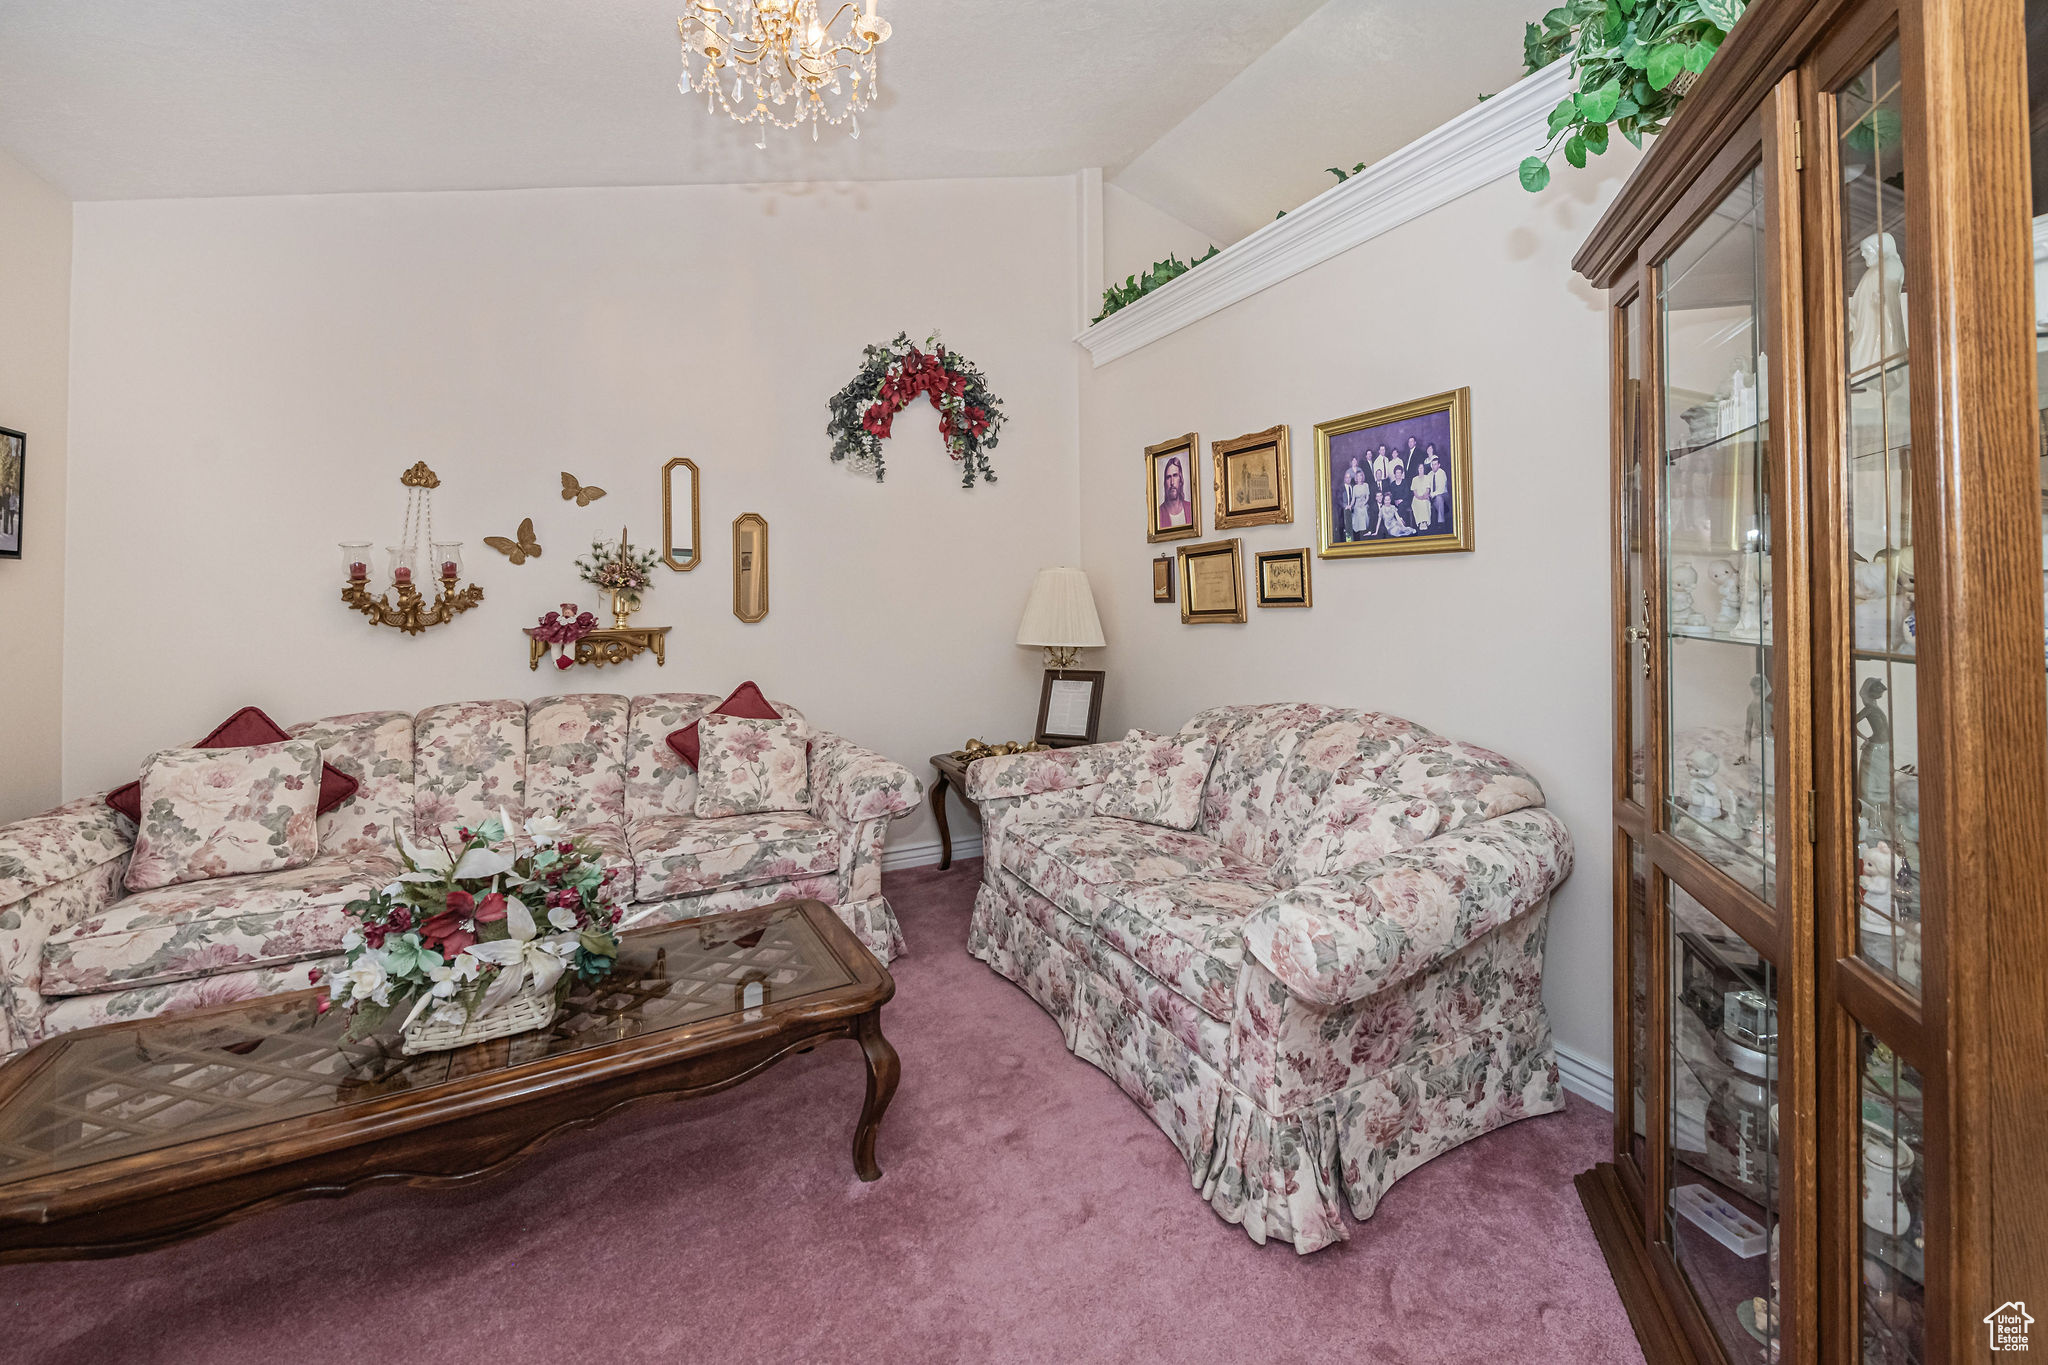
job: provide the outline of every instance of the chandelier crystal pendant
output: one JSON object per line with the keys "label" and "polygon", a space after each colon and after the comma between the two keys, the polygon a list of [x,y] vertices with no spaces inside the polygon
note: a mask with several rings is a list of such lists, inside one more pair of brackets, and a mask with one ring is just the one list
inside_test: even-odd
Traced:
{"label": "chandelier crystal pendant", "polygon": [[768,125],[790,130],[809,122],[816,141],[819,124],[848,124],[851,138],[859,139],[858,113],[871,105],[877,90],[877,53],[892,27],[876,16],[876,0],[865,0],[864,12],[849,1],[821,20],[818,0],[729,0],[730,10],[711,0],[693,0],[688,13],[677,21],[684,63],[678,91],[705,94],[708,112],[722,108],[734,121],[761,127],[756,146],[765,149]]}

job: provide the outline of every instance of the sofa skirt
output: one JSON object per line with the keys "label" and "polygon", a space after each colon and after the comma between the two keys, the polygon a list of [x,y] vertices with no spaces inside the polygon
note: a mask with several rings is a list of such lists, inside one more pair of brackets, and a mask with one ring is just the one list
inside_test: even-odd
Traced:
{"label": "sofa skirt", "polygon": [[1205,1057],[1150,1016],[1089,963],[1004,902],[998,888],[985,883],[978,891],[969,939],[969,952],[1021,988],[1057,1021],[1068,1049],[1109,1075],[1173,1142],[1188,1165],[1193,1185],[1219,1216],[1238,1225],[1256,1242],[1286,1241],[1302,1255],[1350,1237],[1341,1213],[1347,1204],[1356,1219],[1368,1219],[1393,1181],[1448,1150],[1516,1119],[1559,1110],[1562,1098],[1548,1018],[1540,1006],[1416,1051],[1328,1096],[1286,1113],[1270,1113]]}

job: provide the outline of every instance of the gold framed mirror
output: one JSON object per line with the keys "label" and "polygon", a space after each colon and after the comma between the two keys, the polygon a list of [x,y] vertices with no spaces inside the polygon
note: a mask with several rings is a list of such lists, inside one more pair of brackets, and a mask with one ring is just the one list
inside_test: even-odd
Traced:
{"label": "gold framed mirror", "polygon": [[736,518],[733,527],[734,615],[743,622],[756,623],[764,619],[769,609],[768,552],[768,522],[758,514],[746,513]]}
{"label": "gold framed mirror", "polygon": [[[701,538],[699,472],[694,462],[686,458],[674,458],[665,463],[662,472],[663,534],[661,560],[673,571],[690,571],[701,562]],[[686,507],[687,519],[683,519],[682,512]]]}

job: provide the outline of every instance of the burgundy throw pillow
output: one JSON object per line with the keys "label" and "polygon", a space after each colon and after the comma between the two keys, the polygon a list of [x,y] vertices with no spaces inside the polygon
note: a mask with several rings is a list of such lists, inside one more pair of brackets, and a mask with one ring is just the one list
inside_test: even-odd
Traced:
{"label": "burgundy throw pillow", "polygon": [[[283,742],[292,737],[259,708],[251,706],[237,711],[203,739],[190,747],[198,749],[229,749]],[[317,813],[324,815],[353,797],[359,788],[358,780],[324,762]],[[140,784],[138,780],[115,789],[106,796],[105,804],[140,824]]]}
{"label": "burgundy throw pillow", "polygon": [[[753,681],[746,681],[727,698],[711,713],[733,717],[766,720],[780,720],[780,715]],[[699,732],[697,723],[693,722],[688,726],[667,735],[666,742],[693,770],[699,765]]]}

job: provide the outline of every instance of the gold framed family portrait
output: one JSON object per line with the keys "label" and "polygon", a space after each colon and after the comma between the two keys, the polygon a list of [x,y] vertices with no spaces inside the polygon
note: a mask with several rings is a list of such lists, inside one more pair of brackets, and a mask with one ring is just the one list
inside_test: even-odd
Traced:
{"label": "gold framed family portrait", "polygon": [[1145,448],[1148,543],[1199,537],[1201,533],[1200,507],[1195,498],[1199,437],[1191,433]]}
{"label": "gold framed family portrait", "polygon": [[1288,426],[1281,424],[1262,431],[1212,443],[1212,471],[1214,482],[1215,530],[1261,525],[1290,523],[1294,520]]}
{"label": "gold framed family portrait", "polygon": [[1465,551],[1473,549],[1473,526],[1469,387],[1316,425],[1317,453],[1318,557],[1330,558]]}

